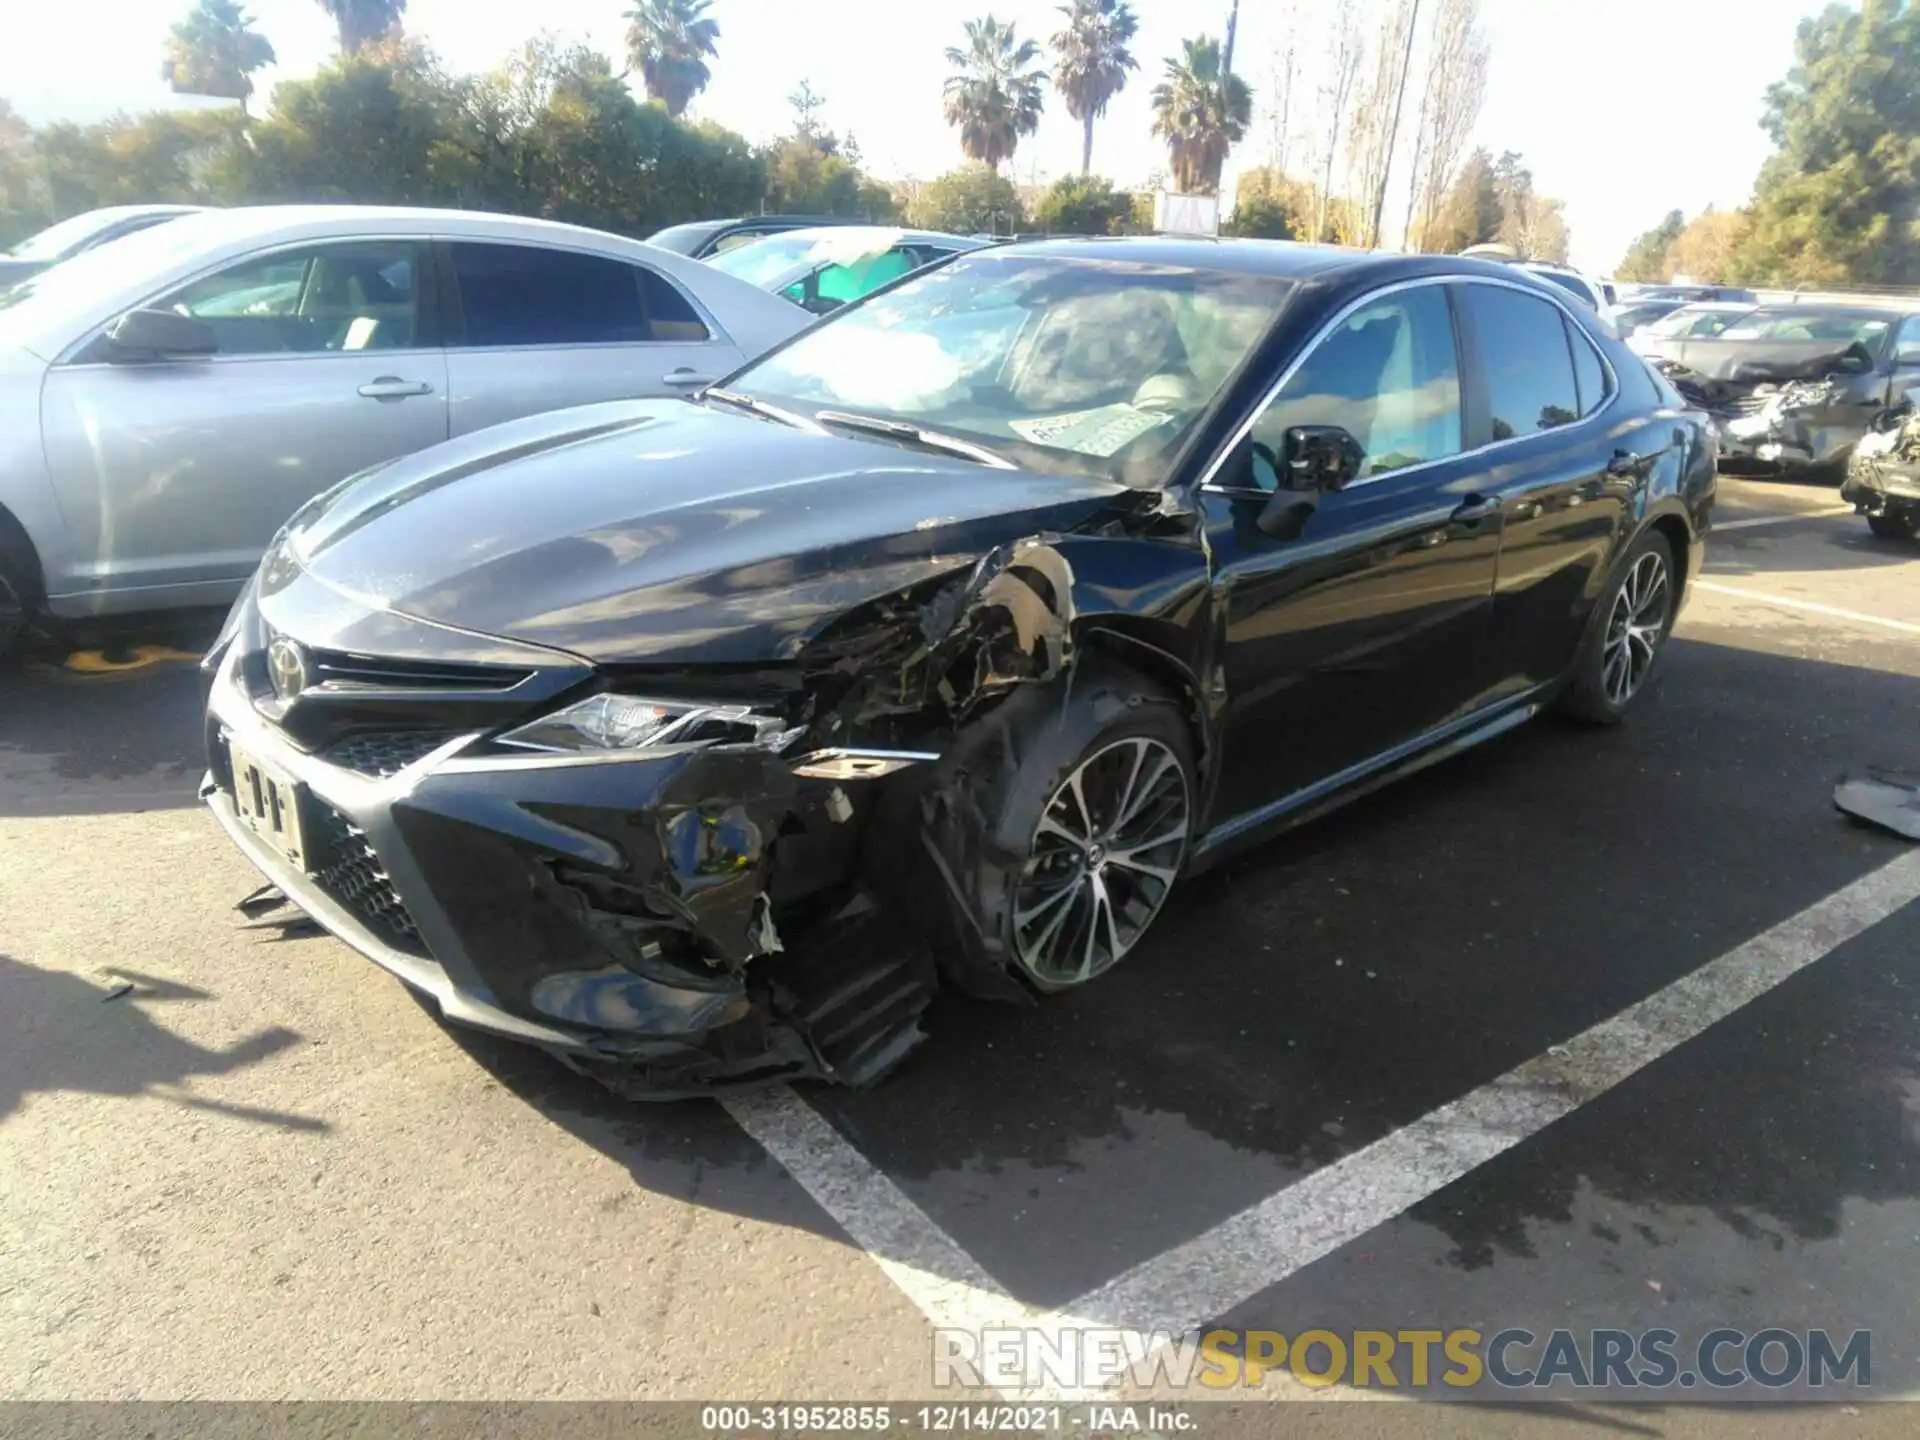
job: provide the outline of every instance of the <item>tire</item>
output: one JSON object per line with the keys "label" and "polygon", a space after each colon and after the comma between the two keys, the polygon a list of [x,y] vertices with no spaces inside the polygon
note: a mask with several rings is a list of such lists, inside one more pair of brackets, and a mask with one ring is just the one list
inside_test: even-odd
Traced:
{"label": "tire", "polygon": [[1618,724],[1648,687],[1677,616],[1680,581],[1669,542],[1658,531],[1648,530],[1627,551],[1594,609],[1559,704],[1562,712],[1589,724]]}
{"label": "tire", "polygon": [[[1018,998],[1020,990],[1050,994],[1079,987],[1105,973],[1135,948],[1164,905],[1183,864],[1197,823],[1199,800],[1190,730],[1181,704],[1146,677],[1090,659],[1062,681],[1018,693],[985,720],[971,744],[964,744],[955,783],[967,789],[967,800],[946,813],[960,828],[934,827],[949,837],[942,850],[971,856],[974,864],[949,866],[949,873],[969,875],[963,922],[945,929],[944,966],[963,987],[987,998]],[[991,971],[998,986],[982,983]]]}
{"label": "tire", "polygon": [[1920,534],[1920,511],[1910,508],[1884,510],[1867,516],[1868,525],[1873,534],[1881,538],[1899,540],[1910,540]]}

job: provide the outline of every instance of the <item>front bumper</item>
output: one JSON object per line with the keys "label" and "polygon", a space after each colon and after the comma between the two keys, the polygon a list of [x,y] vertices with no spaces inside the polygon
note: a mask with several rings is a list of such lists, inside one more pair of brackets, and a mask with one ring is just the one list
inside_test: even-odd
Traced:
{"label": "front bumper", "polygon": [[[546,757],[484,761],[465,754],[482,732],[453,733],[410,755],[391,773],[363,773],[340,761],[337,750],[307,751],[257,711],[239,678],[239,654],[221,659],[210,693],[203,800],[243,854],[300,909],[349,946],[434,1003],[445,1020],[544,1048],[635,1098],[669,1098],[800,1078],[862,1080],[866,1060],[895,1058],[920,1038],[915,1020],[933,985],[894,986],[899,1004],[850,1031],[828,998],[863,963],[865,976],[901,966],[863,952],[862,914],[829,916],[831,962],[802,969],[778,950],[768,895],[771,839],[809,830],[849,831],[844,798],[822,817],[776,758],[714,749],[656,759]],[[305,869],[286,860],[244,825],[234,804],[231,752],[236,745],[294,782],[309,843]],[[833,832],[814,858],[830,869],[853,837]],[[651,935],[679,948],[663,956]]]}
{"label": "front bumper", "polygon": [[1891,454],[1855,455],[1840,489],[1842,499],[1854,505],[1858,512],[1868,514],[1902,510],[1920,510],[1920,463],[1900,459]]}

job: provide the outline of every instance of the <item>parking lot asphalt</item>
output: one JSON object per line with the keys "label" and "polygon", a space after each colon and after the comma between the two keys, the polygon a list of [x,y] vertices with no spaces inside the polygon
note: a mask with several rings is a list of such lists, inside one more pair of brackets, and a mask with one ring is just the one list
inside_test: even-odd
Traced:
{"label": "parking lot asphalt", "polygon": [[[250,926],[232,907],[258,880],[194,803],[201,680],[189,662],[208,617],[49,647],[0,683],[0,1396],[19,1397],[885,1398],[930,1395],[928,1322],[1069,1313],[1283,1331],[1616,1328],[1873,1331],[1871,1397],[1920,1391],[1920,871],[1919,849],[1834,813],[1829,791],[1855,765],[1920,766],[1920,547],[1876,540],[1819,488],[1725,479],[1707,569],[1642,710],[1615,732],[1542,722],[1398,785],[1185,887],[1129,963],[1088,991],[1017,1011],[942,997],[923,1050],[882,1087],[647,1108],[620,1103],[537,1053],[445,1029],[390,980],[330,937]],[[1555,1059],[1584,1067],[1508,1127],[1502,1098]],[[1654,1434],[1711,1428],[1698,1409],[1665,1411]]]}

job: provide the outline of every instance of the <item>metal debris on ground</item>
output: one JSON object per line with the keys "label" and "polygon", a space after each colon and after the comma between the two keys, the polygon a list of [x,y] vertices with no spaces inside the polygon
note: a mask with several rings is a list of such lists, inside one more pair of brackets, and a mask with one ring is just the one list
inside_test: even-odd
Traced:
{"label": "metal debris on ground", "polygon": [[1839,809],[1854,817],[1882,827],[1911,840],[1920,840],[1920,776],[1905,772],[1869,769],[1864,774],[1847,776],[1834,790],[1833,801]]}

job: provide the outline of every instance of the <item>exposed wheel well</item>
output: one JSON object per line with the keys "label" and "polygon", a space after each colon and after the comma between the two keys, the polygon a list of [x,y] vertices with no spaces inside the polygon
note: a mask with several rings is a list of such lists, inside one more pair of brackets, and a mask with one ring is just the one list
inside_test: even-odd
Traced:
{"label": "exposed wheel well", "polygon": [[43,570],[36,549],[24,528],[9,510],[0,505],[0,561],[10,564],[16,584],[23,590],[22,598],[31,606],[37,608],[45,595]]}
{"label": "exposed wheel well", "polygon": [[1077,632],[1076,643],[1085,655],[1081,665],[1095,665],[1109,671],[1130,671],[1152,681],[1178,700],[1190,733],[1196,765],[1203,780],[1210,768],[1211,750],[1201,693],[1195,677],[1177,659],[1152,644],[1096,623]]}

